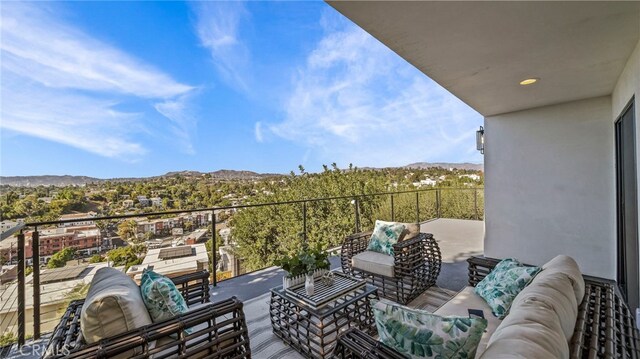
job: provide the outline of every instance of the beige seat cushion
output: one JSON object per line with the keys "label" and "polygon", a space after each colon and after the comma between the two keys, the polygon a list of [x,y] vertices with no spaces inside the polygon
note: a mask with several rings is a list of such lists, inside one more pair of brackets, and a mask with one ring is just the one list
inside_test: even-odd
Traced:
{"label": "beige seat cushion", "polygon": [[114,268],[102,268],[97,271],[92,281],[84,304],[81,311],[81,330],[86,342],[91,343],[147,325],[153,324],[141,296],[140,289],[132,279],[122,272]]}
{"label": "beige seat cushion", "polygon": [[573,258],[565,255],[559,255],[543,265],[543,271],[556,271],[566,274],[570,281],[576,298],[577,303],[581,303],[585,293],[585,285],[583,276],[578,265]]}
{"label": "beige seat cushion", "polygon": [[574,331],[578,313],[578,306],[584,295],[585,286],[584,281],[576,262],[568,256],[561,255],[556,257],[544,265],[542,270],[524,290],[522,290],[514,300],[512,306],[516,307],[528,299],[533,299],[537,301],[542,302],[554,310],[558,318],[567,342],[570,341]]}
{"label": "beige seat cushion", "polygon": [[365,251],[358,254],[352,258],[352,267],[364,271],[388,277],[394,277],[394,264],[395,262],[393,257],[385,254],[371,251]]}
{"label": "beige seat cushion", "polygon": [[562,330],[559,319],[554,310],[548,305],[533,298],[529,298],[513,306],[508,314],[492,335],[486,348],[481,357],[486,359],[503,358],[524,358],[528,359],[569,358],[569,347]]}
{"label": "beige seat cushion", "polygon": [[383,221],[378,220],[377,222],[381,222],[381,223],[389,225],[394,224],[401,224],[405,226],[405,228],[398,239],[398,242],[410,239],[416,236],[420,233],[420,225],[417,223],[394,222],[389,222]]}
{"label": "beige seat cushion", "polygon": [[478,359],[485,349],[492,334],[500,324],[503,321],[492,315],[491,309],[483,299],[474,292],[474,287],[468,286],[434,312],[434,314],[445,316],[469,316],[468,309],[479,309],[483,310],[485,318],[488,322],[487,328],[478,346],[475,357]]}
{"label": "beige seat cushion", "polygon": [[548,270],[542,270],[525,289],[523,289],[513,301],[512,308],[517,307],[528,300],[532,299],[543,303],[554,311],[562,328],[563,334],[567,342],[571,339],[576,323],[578,312],[578,306],[571,282],[565,274],[560,272]]}

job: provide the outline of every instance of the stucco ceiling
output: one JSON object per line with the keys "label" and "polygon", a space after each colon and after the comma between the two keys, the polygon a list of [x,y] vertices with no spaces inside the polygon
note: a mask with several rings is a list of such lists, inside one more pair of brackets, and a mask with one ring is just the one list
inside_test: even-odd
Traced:
{"label": "stucco ceiling", "polygon": [[[455,2],[327,1],[332,6],[445,88],[479,112],[487,116],[575,100],[611,94],[618,78],[638,41],[640,30],[640,2]],[[531,77],[541,78],[535,85],[520,86],[519,81]]]}

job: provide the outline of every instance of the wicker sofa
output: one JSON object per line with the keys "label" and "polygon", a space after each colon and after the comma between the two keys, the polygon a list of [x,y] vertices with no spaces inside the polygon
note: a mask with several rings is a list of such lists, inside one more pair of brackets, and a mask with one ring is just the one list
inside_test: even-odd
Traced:
{"label": "wicker sofa", "polygon": [[[531,349],[527,340],[522,339],[533,332],[553,327],[552,321],[541,321],[532,307],[532,312],[520,311],[520,319],[509,318],[515,311],[505,317],[506,326],[515,324],[515,331],[505,335],[505,326],[500,323],[492,328],[490,323],[485,336],[490,337],[497,334],[499,338],[491,338],[489,346],[485,348],[480,348],[476,358],[526,357],[531,358],[562,357],[568,353],[570,358],[640,358],[640,348],[639,335],[631,312],[618,293],[615,283],[595,277],[583,276],[584,284],[584,296],[576,311],[577,315],[575,325],[565,325],[565,329],[573,326],[573,331],[568,336],[556,325],[558,332],[555,338],[547,336],[548,343],[562,343],[561,346],[568,346],[568,352],[563,354],[560,349],[554,354],[537,349],[526,355],[517,354]],[[405,356],[355,328],[346,332],[340,337],[333,355],[337,358],[405,358]],[[484,309],[485,317],[492,316],[473,295],[471,288],[478,284],[500,261],[496,259],[472,256],[468,261],[469,286],[441,307],[436,313],[442,315],[456,314],[454,308],[465,309]],[[573,290],[578,294],[580,289],[569,284],[569,293]],[[552,305],[554,311],[562,311],[561,304]],[[542,283],[542,290],[548,289],[548,283]],[[530,328],[517,328],[520,324]],[[526,305],[531,304],[521,300]]]}
{"label": "wicker sofa", "polygon": [[182,294],[190,310],[186,313],[164,321],[151,324],[121,333],[88,345],[83,337],[81,326],[81,315],[85,299],[71,302],[54,331],[43,358],[122,358],[126,357],[145,358],[173,358],[177,357],[190,358],[251,358],[248,333],[242,303],[235,297],[215,303],[210,303],[209,286],[209,274],[207,270],[180,276],[171,279]]}
{"label": "wicker sofa", "polygon": [[341,264],[343,272],[356,277],[365,279],[379,288],[379,295],[397,302],[405,304],[411,301],[435,283],[440,272],[441,264],[441,253],[439,247],[432,234],[426,233],[418,233],[415,237],[399,242],[393,246],[395,255],[391,257],[383,254],[366,251],[371,237],[371,232],[362,232],[347,237],[342,244],[341,255]]}

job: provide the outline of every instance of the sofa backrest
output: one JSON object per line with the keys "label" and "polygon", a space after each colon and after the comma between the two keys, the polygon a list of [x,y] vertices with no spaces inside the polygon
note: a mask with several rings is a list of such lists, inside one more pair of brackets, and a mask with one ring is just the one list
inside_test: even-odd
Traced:
{"label": "sofa backrest", "polygon": [[565,255],[559,255],[554,258],[542,266],[543,271],[551,271],[563,273],[569,279],[576,298],[577,303],[581,303],[585,293],[585,283],[584,278],[580,270],[578,265],[573,258]]}
{"label": "sofa backrest", "polygon": [[492,358],[503,349],[510,348],[511,353],[521,355],[528,358],[548,357],[565,358],[569,356],[569,342],[573,334],[578,314],[578,306],[584,296],[584,280],[576,262],[568,256],[558,256],[543,266],[543,270],[534,278],[530,284],[517,295],[513,302],[509,313],[491,337],[483,357]]}
{"label": "sofa backrest", "polygon": [[553,309],[543,303],[535,301],[532,297],[517,305],[513,306],[508,314],[492,335],[485,350],[480,357],[481,359],[508,358],[545,359],[552,358],[569,359],[569,345],[563,334],[559,319]]}
{"label": "sofa backrest", "polygon": [[140,293],[140,289],[134,281],[124,273],[114,268],[99,268],[92,281],[88,293],[81,311],[81,331],[86,342],[90,344],[152,323]]}

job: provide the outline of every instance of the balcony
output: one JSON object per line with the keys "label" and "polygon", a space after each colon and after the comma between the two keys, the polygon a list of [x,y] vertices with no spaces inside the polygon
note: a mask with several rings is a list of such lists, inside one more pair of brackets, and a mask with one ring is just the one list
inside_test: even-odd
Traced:
{"label": "balcony", "polygon": [[[349,234],[373,223],[374,216],[397,220],[420,220],[422,232],[433,233],[442,249],[443,263],[438,285],[411,304],[415,306],[435,306],[466,285],[466,257],[482,254],[484,229],[482,218],[483,197],[481,188],[463,188],[459,189],[434,189],[344,197],[293,201],[285,203],[276,203],[155,213],[148,214],[143,217],[163,216],[206,211],[214,214],[226,210],[247,211],[265,206],[276,208],[296,206],[300,211],[300,241],[307,235],[306,231],[313,231],[311,223],[314,218],[309,214],[324,202],[335,202],[345,204],[350,212],[343,214],[349,217],[347,224],[353,230],[344,232]],[[18,270],[18,280],[2,288],[3,303],[0,313],[3,333],[14,333],[19,343],[24,339],[25,348],[35,345],[34,350],[45,344],[69,301],[83,297],[97,270],[114,263],[90,263],[86,259],[77,261],[77,266],[52,269],[44,267],[33,269],[33,274]],[[211,250],[218,254],[213,265],[203,242],[209,240],[212,227],[220,240],[217,227],[223,223],[210,224],[205,222],[191,233],[184,232],[181,236],[171,236],[162,243],[166,246],[185,244],[180,238],[199,238],[200,243],[192,243],[193,255],[164,258],[161,254],[162,248],[150,249],[145,260],[128,268],[127,274],[138,281],[143,268],[151,268],[170,277],[205,269],[212,270],[211,301],[215,302],[235,296],[246,303],[247,310],[262,310],[249,303],[261,304],[271,288],[282,284],[283,271],[275,266],[253,270],[243,268],[242,259],[232,258],[237,265],[234,273],[221,272],[223,258],[220,254],[234,245],[228,241],[221,249],[214,246]],[[50,226],[74,228],[70,221],[27,224],[25,228],[33,228],[33,232],[27,232],[38,249],[49,241],[39,236],[40,229]],[[113,222],[128,221],[136,215],[105,218],[91,218],[97,222],[106,220],[115,229]],[[332,268],[340,271],[338,246],[330,249]],[[27,261],[42,261],[37,250]],[[249,321],[250,330],[266,323]],[[440,214],[470,219],[455,219],[437,218]],[[19,234],[18,248],[25,243],[24,236]],[[16,260],[18,264],[25,253],[19,250]],[[371,212],[374,198],[377,210]],[[342,239],[338,238],[334,242],[339,245]],[[40,318],[34,324],[34,318]]]}
{"label": "balcony", "polygon": [[[281,228],[266,226],[284,210],[294,218],[278,236],[312,243],[317,236],[327,235],[330,253],[337,254],[344,236],[372,228],[375,218],[420,223],[423,232],[433,233],[442,253],[442,267],[437,282],[408,305],[432,311],[454,295],[471,296],[473,289],[456,293],[467,285],[476,286],[500,263],[495,258],[516,257],[526,264],[517,268],[543,267],[541,274],[561,261],[564,272],[546,271],[558,276],[567,305],[535,307],[535,292],[521,302],[516,315],[508,314],[502,323],[533,322],[537,329],[556,329],[547,338],[551,344],[523,357],[640,358],[639,336],[634,316],[640,305],[638,168],[640,164],[637,150],[640,83],[640,5],[636,2],[475,2],[363,2],[329,1],[330,5],[484,116],[486,189],[455,192],[437,190],[298,200],[286,202],[199,209],[213,218],[204,224],[213,239],[208,261],[191,261],[193,271],[210,268],[212,287],[205,290],[216,303],[235,295],[244,302],[253,357],[297,358],[302,335],[279,332],[286,341],[279,340],[272,331],[302,311],[278,301],[272,308],[269,289],[281,283],[282,271],[272,265],[277,253],[269,249],[280,244],[268,234]],[[53,310],[44,306],[49,290],[63,285],[40,282],[47,271],[36,266],[32,275],[25,273],[25,236],[18,239],[18,280],[7,293],[17,299],[6,307],[16,309],[2,318],[1,329],[16,334],[17,346],[32,354],[50,339],[47,319],[59,319],[69,297]],[[183,234],[167,236],[156,234],[155,218],[141,218],[135,215],[90,219],[116,222],[140,219],[130,240],[142,241],[135,232],[152,232],[147,247],[177,246]],[[393,359],[396,354],[364,334],[345,330],[344,357],[375,356],[378,349]],[[240,214],[266,207],[264,221],[236,237],[215,218],[227,211]],[[141,265],[170,270],[183,264],[178,256],[146,263],[136,254],[123,262],[135,280]],[[521,330],[503,350],[503,354],[525,349],[534,341]],[[340,222],[332,233],[314,220],[330,208]],[[82,298],[90,270],[76,273],[73,298]],[[350,312],[330,313],[350,324],[363,309],[363,303],[353,303]],[[568,322],[549,315],[551,310],[572,312]],[[256,245],[252,259],[238,255],[238,248],[253,248],[246,244]],[[179,215],[195,211],[158,212],[158,216]],[[32,261],[40,261],[36,235]],[[291,323],[311,323],[303,313]],[[331,258],[332,267],[339,271],[342,265],[335,256]],[[175,334],[183,335],[181,323],[172,323]],[[63,223],[31,223],[39,228]],[[463,308],[473,310],[484,303],[476,302]],[[357,299],[373,294],[368,288]]]}

